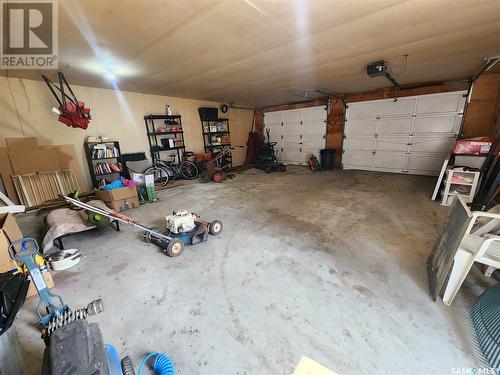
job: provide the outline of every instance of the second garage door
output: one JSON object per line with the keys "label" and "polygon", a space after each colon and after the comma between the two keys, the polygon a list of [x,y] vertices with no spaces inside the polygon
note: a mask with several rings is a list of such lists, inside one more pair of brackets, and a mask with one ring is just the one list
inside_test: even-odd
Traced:
{"label": "second garage door", "polygon": [[265,113],[264,117],[265,129],[269,130],[271,142],[277,142],[276,150],[278,151],[278,158],[287,164],[307,164],[307,159],[310,154],[314,154],[319,159],[321,149],[325,148],[326,138],[326,122],[327,112],[325,106],[318,106],[301,109],[271,112]]}
{"label": "second garage door", "polygon": [[455,92],[401,98],[396,101],[392,99],[350,103],[346,112],[345,131],[342,162],[344,169],[352,169],[371,170],[414,174],[437,175],[448,152],[452,147],[459,133],[465,102],[465,91]]}

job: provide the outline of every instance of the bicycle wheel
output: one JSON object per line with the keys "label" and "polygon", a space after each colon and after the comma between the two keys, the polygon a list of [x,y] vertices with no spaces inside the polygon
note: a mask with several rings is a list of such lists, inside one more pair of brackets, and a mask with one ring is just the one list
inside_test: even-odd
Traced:
{"label": "bicycle wheel", "polygon": [[144,171],[144,174],[153,174],[154,176],[154,182],[155,188],[158,188],[166,186],[169,181],[169,174],[167,170],[165,168],[161,167],[151,167]]}
{"label": "bicycle wheel", "polygon": [[185,178],[189,180],[192,180],[197,178],[199,174],[198,168],[195,164],[191,162],[186,160],[181,163],[180,167],[181,175]]}

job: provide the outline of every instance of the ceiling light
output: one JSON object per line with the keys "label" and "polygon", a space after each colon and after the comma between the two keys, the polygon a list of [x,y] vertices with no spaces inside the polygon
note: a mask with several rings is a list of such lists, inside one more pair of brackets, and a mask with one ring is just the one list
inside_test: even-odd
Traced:
{"label": "ceiling light", "polygon": [[112,83],[113,83],[117,82],[117,78],[111,71],[107,71],[104,76],[106,80]]}

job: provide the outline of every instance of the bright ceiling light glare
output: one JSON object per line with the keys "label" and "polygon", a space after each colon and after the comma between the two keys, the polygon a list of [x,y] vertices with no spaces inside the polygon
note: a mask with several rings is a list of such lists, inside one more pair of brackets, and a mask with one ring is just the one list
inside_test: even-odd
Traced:
{"label": "bright ceiling light glare", "polygon": [[134,75],[137,71],[130,66],[130,64],[120,64],[119,62],[108,59],[106,61],[102,62],[95,58],[91,58],[93,59],[81,61],[78,65],[81,68],[89,72],[100,76],[105,78],[109,82],[118,82],[121,78],[128,77]]}
{"label": "bright ceiling light glare", "polygon": [[106,80],[110,82],[111,83],[116,83],[118,81],[116,76],[110,71],[107,71],[104,76]]}
{"label": "bright ceiling light glare", "polygon": [[78,65],[87,70],[99,75],[109,81],[116,96],[118,102],[124,114],[130,124],[134,124],[134,118],[123,93],[120,89],[118,83],[118,78],[134,74],[134,70],[130,68],[130,64],[121,63],[110,56],[107,52],[102,50],[96,38],[85,14],[81,8],[78,2],[61,1],[63,8],[88,44],[94,53],[95,57],[88,61],[79,61]]}
{"label": "bright ceiling light glare", "polygon": [[108,51],[101,48],[96,38],[85,14],[78,3],[72,4],[63,1],[61,3],[64,9],[85,40],[94,53],[94,57],[90,59],[81,59],[77,62],[72,62],[72,64],[104,78],[108,81],[115,83],[121,78],[130,76],[137,73],[137,69],[133,68],[129,62],[123,63],[120,59],[115,57]]}

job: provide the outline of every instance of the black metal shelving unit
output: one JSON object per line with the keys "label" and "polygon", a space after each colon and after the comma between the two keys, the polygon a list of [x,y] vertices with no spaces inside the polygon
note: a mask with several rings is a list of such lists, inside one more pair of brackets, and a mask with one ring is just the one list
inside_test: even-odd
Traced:
{"label": "black metal shelving unit", "polygon": [[[201,119],[200,117],[205,152],[212,152],[215,156],[226,147],[231,147],[230,134],[229,119],[224,118],[220,118],[213,120]],[[224,164],[232,166],[232,156],[230,152],[224,159]]]}
{"label": "black metal shelving unit", "polygon": [[[123,175],[123,169],[121,159],[121,153],[120,146],[118,141],[111,141],[107,142],[85,142],[84,144],[87,161],[93,185],[96,188],[104,184],[110,183]],[[119,170],[117,171],[111,169],[110,165]]]}
{"label": "black metal shelving unit", "polygon": [[[153,115],[152,114],[144,116],[147,135],[152,159],[154,164],[157,160],[161,160],[160,152],[167,151],[175,151],[177,155],[177,162],[180,163],[183,159],[185,150],[184,135],[182,124],[182,120],[180,115]],[[158,122],[161,121],[163,122],[159,127]]]}

